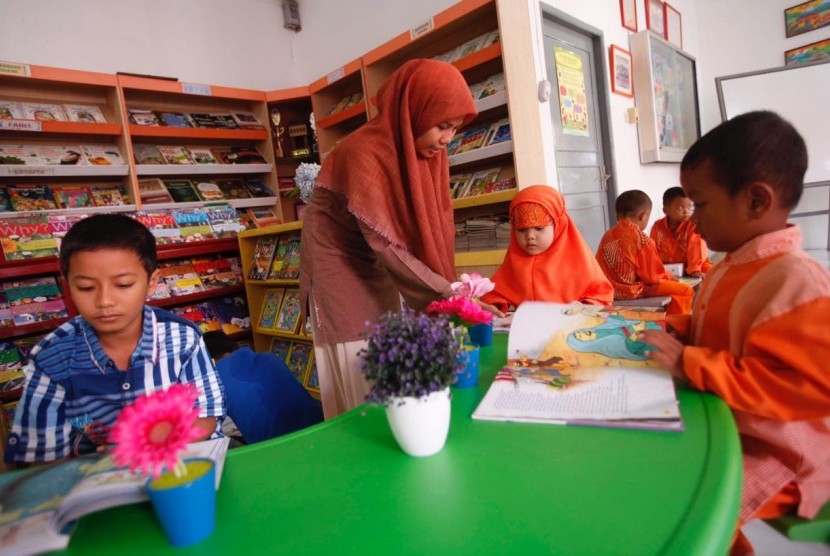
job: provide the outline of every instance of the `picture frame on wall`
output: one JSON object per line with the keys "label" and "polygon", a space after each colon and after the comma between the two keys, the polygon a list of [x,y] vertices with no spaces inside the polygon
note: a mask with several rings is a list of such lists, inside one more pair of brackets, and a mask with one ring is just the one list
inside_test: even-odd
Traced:
{"label": "picture frame on wall", "polygon": [[784,9],[786,37],[791,37],[821,28],[830,25],[830,0],[810,0]]}
{"label": "picture frame on wall", "polygon": [[637,32],[638,30],[636,0],[620,0],[620,5],[621,23],[623,27],[633,32]]}
{"label": "picture frame on wall", "polygon": [[611,86],[612,92],[629,98],[633,97],[634,92],[633,79],[632,57],[630,52],[615,45],[611,45],[609,49],[609,62],[611,77]]}
{"label": "picture frame on wall", "polygon": [[785,51],[785,65],[794,65],[825,61],[830,61],[830,38],[828,38],[796,48]]}
{"label": "picture frame on wall", "polygon": [[663,0],[644,0],[646,16],[646,28],[655,33],[661,38],[665,38],[665,27],[664,4]]}
{"label": "picture frame on wall", "polygon": [[683,48],[682,25],[682,17],[680,12],[668,3],[664,3],[664,16],[665,36],[666,40],[682,49]]}

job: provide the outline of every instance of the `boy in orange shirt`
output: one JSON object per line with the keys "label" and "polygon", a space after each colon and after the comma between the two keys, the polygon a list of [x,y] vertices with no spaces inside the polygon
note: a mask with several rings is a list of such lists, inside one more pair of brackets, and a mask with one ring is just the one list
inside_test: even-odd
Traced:
{"label": "boy in orange shirt", "polygon": [[694,292],[690,286],[674,281],[672,275],[664,268],[654,243],[644,232],[651,213],[652,203],[648,195],[639,190],[631,190],[623,193],[616,198],[615,209],[618,223],[605,233],[599,244],[596,257],[604,273],[614,287],[615,299],[620,300],[638,299],[648,297],[671,296],[671,301],[667,307],[667,314],[690,313]]}
{"label": "boy in orange shirt", "polygon": [[[642,339],[654,347],[651,356],[699,389],[717,393],[732,409],[742,439],[744,475],[739,524],[755,518],[774,518],[797,506],[798,515],[811,519],[830,498],[830,353],[830,273],[801,250],[801,230],[786,220],[800,199],[808,159],[804,141],[793,126],[772,112],[751,112],[736,117],[714,128],[690,148],[681,164],[681,184],[695,205],[694,219],[700,234],[715,249],[728,254],[706,274],[692,317],[668,319],[682,341],[665,332],[642,332]],[[748,541],[740,534],[732,550],[736,554],[752,552]]]}
{"label": "boy in orange shirt", "polygon": [[693,211],[693,204],[681,187],[672,187],[665,191],[663,197],[663,210],[665,217],[656,221],[651,228],[650,236],[655,242],[659,256],[664,264],[675,263],[683,263],[686,275],[702,278],[704,273],[713,265],[708,258],[706,244],[696,231],[694,222],[690,218]]}

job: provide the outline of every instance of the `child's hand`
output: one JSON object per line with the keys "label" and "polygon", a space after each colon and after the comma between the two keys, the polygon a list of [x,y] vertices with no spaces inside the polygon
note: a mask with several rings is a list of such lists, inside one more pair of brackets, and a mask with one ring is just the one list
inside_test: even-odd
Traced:
{"label": "child's hand", "polygon": [[697,272],[695,272],[690,275],[691,276],[695,278],[699,278],[702,279],[704,275],[703,272],[699,271]]}
{"label": "child's hand", "polygon": [[666,367],[675,376],[682,379],[687,379],[683,369],[683,365],[682,356],[685,345],[672,335],[664,331],[652,330],[647,330],[638,334],[639,339],[655,348],[646,352],[651,358]]}

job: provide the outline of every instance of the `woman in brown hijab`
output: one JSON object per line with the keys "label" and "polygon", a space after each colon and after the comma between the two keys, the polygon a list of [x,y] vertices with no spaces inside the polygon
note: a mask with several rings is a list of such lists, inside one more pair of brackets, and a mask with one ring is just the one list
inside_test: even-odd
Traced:
{"label": "woman in brown hijab", "polygon": [[469,122],[478,113],[461,73],[450,64],[432,60],[413,60],[404,64],[383,83],[377,95],[379,114],[336,146],[324,161],[304,219],[302,239],[300,286],[308,305],[314,335],[315,353],[325,418],[331,418],[362,403],[370,388],[361,374],[357,352],[365,343],[361,336],[384,312],[400,310],[402,299],[410,308],[423,309],[430,301],[451,295],[450,283],[455,280],[453,212],[449,189],[449,172],[446,147],[459,127]]}

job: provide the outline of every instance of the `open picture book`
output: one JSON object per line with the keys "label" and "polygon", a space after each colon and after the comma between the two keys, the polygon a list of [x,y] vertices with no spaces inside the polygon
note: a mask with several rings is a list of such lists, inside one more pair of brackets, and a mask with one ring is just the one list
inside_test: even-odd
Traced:
{"label": "open picture book", "polygon": [[[77,519],[84,515],[104,509],[149,500],[144,487],[148,478],[116,466],[109,455],[96,453],[75,458],[52,465],[45,465],[22,471],[0,475],[0,554],[14,554],[20,556],[62,549],[66,547]],[[190,444],[181,458],[211,458],[216,464],[216,489],[218,490],[229,439],[225,437]]]}
{"label": "open picture book", "polygon": [[513,316],[509,335],[506,366],[498,372],[486,394],[473,414],[473,419],[671,430],[683,430],[672,374],[647,357],[648,345],[637,339],[638,331],[664,328],[664,313],[633,307],[600,307],[576,303],[567,305],[541,302],[524,302]]}

